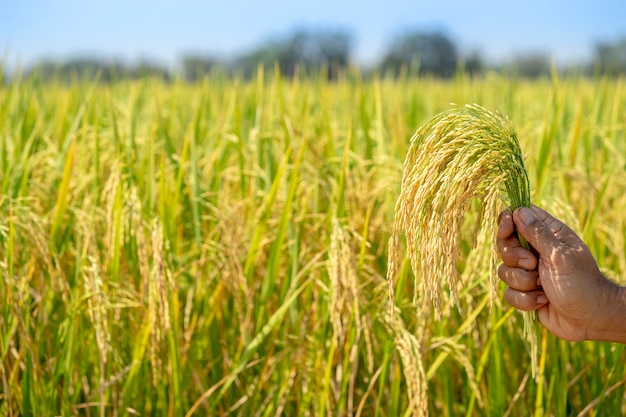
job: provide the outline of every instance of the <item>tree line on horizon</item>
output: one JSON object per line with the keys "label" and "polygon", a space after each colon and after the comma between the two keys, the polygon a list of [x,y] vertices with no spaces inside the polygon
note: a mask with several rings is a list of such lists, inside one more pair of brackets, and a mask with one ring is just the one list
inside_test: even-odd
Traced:
{"label": "tree line on horizon", "polygon": [[[102,83],[123,79],[135,79],[147,76],[157,77],[166,81],[180,77],[189,82],[199,81],[212,71],[218,70],[248,78],[252,77],[260,65],[271,67],[278,65],[283,75],[290,77],[298,71],[313,72],[323,71],[329,80],[335,80],[342,71],[353,65],[353,37],[345,30],[312,31],[300,29],[286,36],[262,43],[256,48],[229,60],[206,54],[188,54],[183,56],[176,71],[172,71],[164,66],[146,61],[133,65],[96,58],[78,58],[65,61],[42,60],[23,71],[25,77],[37,77],[43,81],[56,80],[64,81],[91,78],[97,75]],[[550,75],[551,59],[548,54],[537,52],[518,56],[511,61],[494,64],[487,63],[479,51],[463,54],[451,38],[442,32],[411,31],[396,37],[390,44],[377,64],[361,70],[366,74],[374,72],[384,76],[396,77],[403,73],[419,76],[426,75],[444,79],[450,78],[460,70],[475,77],[492,70],[509,73],[524,78],[535,78]],[[611,43],[596,43],[591,62],[573,64],[558,70],[586,75],[598,74],[616,76],[626,73],[626,37]]]}

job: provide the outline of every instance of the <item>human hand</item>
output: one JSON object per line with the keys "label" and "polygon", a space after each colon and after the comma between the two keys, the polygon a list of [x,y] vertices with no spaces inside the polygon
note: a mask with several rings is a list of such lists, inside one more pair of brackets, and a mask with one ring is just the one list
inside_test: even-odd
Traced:
{"label": "human hand", "polygon": [[[611,341],[626,343],[626,289],[606,279],[602,274],[589,250],[582,240],[566,225],[538,207],[519,208],[513,214],[507,209],[500,214],[497,241],[503,263],[498,270],[498,275],[508,286],[503,296],[508,303],[521,310],[537,310],[540,323],[558,337],[572,341],[588,340]],[[530,243],[534,251],[528,250],[520,246],[516,231]]]}

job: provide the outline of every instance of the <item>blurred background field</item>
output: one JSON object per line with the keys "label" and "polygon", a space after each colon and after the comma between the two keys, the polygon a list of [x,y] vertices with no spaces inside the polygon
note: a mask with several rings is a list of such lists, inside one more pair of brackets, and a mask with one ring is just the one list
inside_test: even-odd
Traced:
{"label": "blurred background field", "polygon": [[[185,1],[187,15],[171,5],[142,13],[120,2],[87,10],[78,3],[55,7],[45,2],[13,3],[0,19],[0,40],[6,45],[0,81],[0,415],[12,415],[407,416],[427,408],[432,416],[626,415],[625,346],[606,343],[568,343],[542,333],[538,377],[533,380],[521,314],[502,302],[502,286],[492,304],[488,259],[491,244],[473,246],[473,212],[463,230],[463,260],[458,266],[464,281],[459,310],[445,297],[441,321],[421,298],[416,314],[412,273],[406,261],[395,284],[396,319],[391,318],[387,289],[387,245],[410,137],[421,123],[451,106],[476,103],[507,116],[516,128],[531,180],[531,199],[568,223],[585,240],[606,275],[626,284],[626,40],[613,23],[623,4],[610,2],[592,9],[575,1],[555,21],[552,2],[542,13],[507,5],[471,25],[463,25],[468,9],[458,4],[448,24],[458,26],[458,34],[424,21],[447,22],[445,10],[398,2],[393,15],[343,7],[301,11],[294,30],[246,44],[229,25],[243,32],[246,26],[216,6],[205,14],[233,44],[222,44],[220,53],[200,49],[198,41],[176,55],[176,33],[190,36],[201,26],[191,13],[198,4]],[[253,38],[265,30],[289,19],[276,3],[257,10],[260,22],[247,22]],[[428,399],[416,398],[417,357],[423,356]],[[120,33],[104,32],[93,16],[118,24]],[[589,22],[584,40],[573,33],[583,17]],[[466,35],[478,26],[489,28],[479,39]],[[505,20],[521,40],[502,35]],[[169,19],[177,29],[157,33]],[[537,27],[540,39],[532,38],[526,27]],[[158,57],[140,57],[144,49]],[[523,16],[544,24],[532,26]]]}
{"label": "blurred background field", "polygon": [[626,93],[623,79],[568,77],[528,81],[492,74],[475,79],[459,72],[453,80],[408,77],[363,79],[357,70],[348,70],[332,82],[316,73],[287,78],[260,68],[254,79],[247,82],[216,71],[197,84],[149,79],[103,84],[88,82],[42,84],[35,79],[15,80],[0,90],[0,118],[2,122],[0,251],[2,276],[0,406],[3,414],[231,415],[410,415],[411,363],[403,363],[396,349],[417,327],[416,319],[428,321],[422,349],[428,381],[428,405],[432,415],[575,415],[583,411],[614,415],[624,412],[624,346],[601,343],[568,343],[543,334],[539,378],[531,380],[528,350],[521,336],[522,316],[500,301],[491,306],[487,266],[479,261],[488,247],[471,248],[472,224],[468,223],[461,311],[447,306],[441,322],[428,312],[417,317],[412,303],[413,282],[407,265],[396,285],[396,304],[401,314],[401,328],[389,326],[385,276],[387,244],[408,140],[417,125],[454,103],[478,102],[508,116],[516,126],[531,178],[532,199],[566,220],[579,232],[610,277],[626,277],[625,157]]}

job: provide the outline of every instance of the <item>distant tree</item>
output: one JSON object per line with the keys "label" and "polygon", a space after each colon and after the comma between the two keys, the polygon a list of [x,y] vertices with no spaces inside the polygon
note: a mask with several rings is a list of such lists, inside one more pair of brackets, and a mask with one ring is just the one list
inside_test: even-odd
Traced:
{"label": "distant tree", "polygon": [[151,77],[165,81],[170,81],[171,77],[169,71],[161,65],[152,62],[146,61],[142,61],[136,66],[130,69],[133,78],[140,78]]}
{"label": "distant tree", "polygon": [[182,58],[183,75],[184,79],[190,82],[194,82],[201,79],[210,72],[210,70],[216,66],[220,65],[220,61],[215,58],[196,55],[187,55]]}
{"label": "distant tree", "polygon": [[[243,54],[237,58],[231,66],[233,70],[240,72],[246,78],[250,78],[256,71],[258,66],[261,65],[268,67],[280,61],[282,46],[274,41],[261,46],[250,52]],[[285,65],[282,63],[281,67]]]}
{"label": "distant tree", "polygon": [[486,70],[487,66],[481,54],[477,51],[474,51],[467,55],[469,56],[463,58],[464,68],[465,71],[472,76],[482,74]]}
{"label": "distant tree", "polygon": [[76,79],[81,80],[87,80],[92,79],[99,75],[100,82],[110,82],[120,79],[127,78],[131,75],[131,71],[124,65],[115,61],[105,61],[97,59],[87,58],[76,58],[59,64],[56,70],[56,75],[59,80],[66,82]]}
{"label": "distant tree", "polygon": [[532,53],[516,56],[511,64],[512,71],[521,77],[534,79],[543,76],[548,76],[550,73],[550,69],[551,65],[549,56],[545,54],[537,52],[538,53]]}
{"label": "distant tree", "polygon": [[48,60],[44,60],[37,63],[25,73],[26,77],[36,77],[45,82],[55,80],[63,83],[67,83],[78,80],[90,80],[95,79],[98,75],[98,80],[103,83],[111,82],[123,79],[135,79],[148,76],[156,77],[166,81],[170,79],[169,72],[164,68],[156,64],[145,61],[135,66],[128,66],[116,61],[107,61],[89,58],[78,58],[59,62]]}
{"label": "distant tree", "polygon": [[352,38],[347,32],[339,31],[321,32],[313,35],[312,49],[311,51],[312,65],[318,67],[326,67],[328,79],[336,79],[340,71],[348,66],[349,62],[352,45]]}
{"label": "distant tree", "polygon": [[277,62],[282,72],[288,76],[292,76],[298,66],[308,69],[317,69],[326,68],[328,78],[335,78],[340,70],[348,65],[352,46],[352,38],[350,34],[342,30],[326,31],[314,31],[298,30],[290,36],[265,43],[251,53],[243,55],[236,61],[235,66],[243,70],[244,74],[249,76],[254,72],[259,64],[270,66]]}
{"label": "distant tree", "polygon": [[455,73],[459,59],[457,49],[454,43],[445,35],[439,32],[428,33],[416,32],[412,32],[399,37],[390,45],[389,51],[384,57],[380,66],[382,73],[390,72],[395,75],[399,74],[400,70],[403,66],[412,67],[418,66],[417,71],[421,74],[431,74],[440,77],[449,78]]}
{"label": "distant tree", "polygon": [[595,48],[594,57],[594,65],[604,74],[611,75],[626,74],[626,37],[613,43],[598,43]]}
{"label": "distant tree", "polygon": [[[69,61],[65,61],[43,60],[36,63],[26,72],[26,77],[34,77],[45,82],[55,80],[63,82],[69,82],[75,79],[93,78],[97,73],[99,68],[102,68],[103,64],[98,61],[90,59],[74,59]],[[108,76],[108,70],[106,74],[101,75],[101,80]]]}

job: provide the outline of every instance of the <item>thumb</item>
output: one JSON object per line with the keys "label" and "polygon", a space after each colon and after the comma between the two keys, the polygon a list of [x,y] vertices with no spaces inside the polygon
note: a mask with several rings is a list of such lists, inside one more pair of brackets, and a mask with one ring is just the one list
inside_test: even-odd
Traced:
{"label": "thumb", "polygon": [[[524,207],[519,207],[514,213],[514,218],[518,231],[539,254],[545,256],[549,255],[552,251],[561,244],[561,243],[553,233],[550,227],[535,214],[530,208]],[[555,218],[549,218],[553,222],[559,222]]]}

